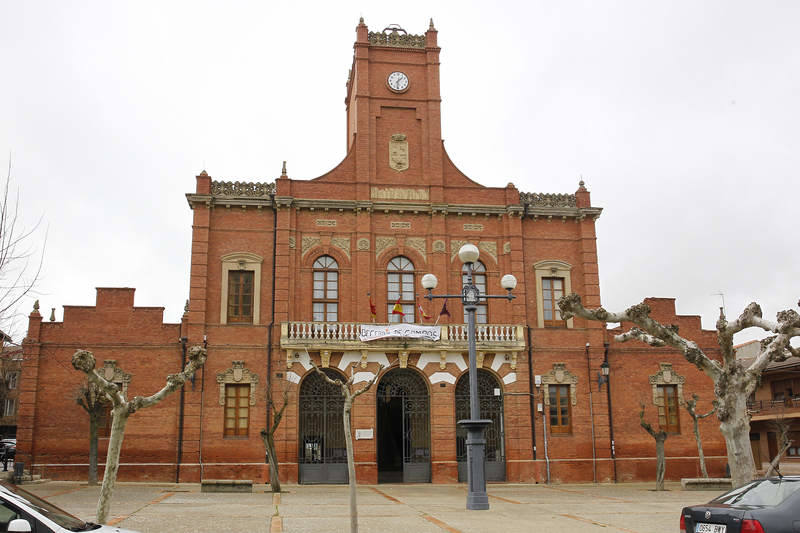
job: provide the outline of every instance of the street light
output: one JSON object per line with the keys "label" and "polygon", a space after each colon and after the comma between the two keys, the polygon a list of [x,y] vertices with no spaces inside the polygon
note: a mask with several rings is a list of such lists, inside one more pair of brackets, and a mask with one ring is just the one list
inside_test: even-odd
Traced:
{"label": "street light", "polygon": [[458,424],[466,428],[468,433],[466,441],[468,470],[468,490],[466,506],[467,510],[489,510],[488,496],[486,491],[484,430],[493,421],[481,419],[478,398],[476,351],[476,307],[481,299],[500,298],[511,300],[515,298],[511,291],[516,287],[517,279],[511,274],[503,275],[500,284],[508,293],[504,295],[482,295],[479,289],[473,282],[473,265],[479,258],[479,249],[474,244],[464,244],[458,252],[459,257],[466,267],[467,279],[463,286],[461,295],[433,295],[432,290],[436,288],[438,281],[435,275],[429,273],[423,276],[421,282],[427,293],[424,297],[429,300],[437,298],[461,298],[468,317],[469,377],[470,409],[470,419],[458,421]]}

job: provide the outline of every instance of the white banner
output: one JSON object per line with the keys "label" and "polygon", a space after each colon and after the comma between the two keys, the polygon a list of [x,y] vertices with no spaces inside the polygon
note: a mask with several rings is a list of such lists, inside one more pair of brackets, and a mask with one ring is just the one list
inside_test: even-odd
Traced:
{"label": "white banner", "polygon": [[396,324],[383,325],[361,324],[360,329],[360,340],[364,342],[394,337],[409,338],[418,338],[437,342],[440,338],[440,326],[427,326],[414,324],[400,323]]}

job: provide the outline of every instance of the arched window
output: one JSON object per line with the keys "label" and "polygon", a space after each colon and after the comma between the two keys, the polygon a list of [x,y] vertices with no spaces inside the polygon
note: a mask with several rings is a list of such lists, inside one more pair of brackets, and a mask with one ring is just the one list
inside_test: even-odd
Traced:
{"label": "arched window", "polygon": [[390,261],[387,267],[387,309],[389,322],[399,322],[414,323],[415,319],[414,285],[414,265],[409,259],[403,256],[397,256]]}
{"label": "arched window", "polygon": [[[486,267],[482,262],[478,261],[472,264],[473,276],[473,282],[479,290],[481,295],[487,294],[486,275]],[[488,305],[486,300],[481,300],[476,307],[476,324],[484,324],[488,323]],[[462,269],[462,284],[467,284],[466,264]],[[467,323],[467,311],[464,309],[464,322]]]}
{"label": "arched window", "polygon": [[331,256],[323,255],[316,260],[313,264],[313,321],[334,322],[338,321],[338,264]]}

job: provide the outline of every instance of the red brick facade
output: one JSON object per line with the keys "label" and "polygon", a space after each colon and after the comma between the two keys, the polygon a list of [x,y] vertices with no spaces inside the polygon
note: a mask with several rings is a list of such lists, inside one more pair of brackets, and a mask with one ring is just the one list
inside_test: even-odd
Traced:
{"label": "red brick facade", "polygon": [[[69,361],[79,347],[94,351],[98,363],[109,359],[131,376],[127,396],[154,393],[181,364],[183,336],[192,344],[208,343],[208,361],[191,387],[129,420],[119,478],[194,481],[204,478],[269,479],[259,432],[268,422],[265,385],[272,380],[276,398],[288,387],[290,403],[276,436],[283,480],[304,481],[299,457],[313,446],[304,430],[299,388],[313,372],[305,359],[306,349],[319,365],[368,377],[382,371],[378,384],[401,366],[423,378],[427,408],[427,437],[414,437],[413,453],[429,466],[429,481],[444,484],[458,480],[455,383],[467,370],[461,301],[448,299],[449,317],[440,317],[441,340],[392,339],[366,342],[357,339],[358,324],[372,323],[370,300],[376,305],[376,323],[386,323],[391,305],[388,266],[394,257],[406,257],[413,265],[413,286],[426,312],[436,318],[442,303],[422,300],[421,275],[432,272],[440,279],[436,294],[460,294],[462,282],[458,248],[467,241],[479,247],[489,293],[500,294],[499,279],[508,272],[517,276],[516,300],[491,300],[478,344],[479,364],[493,376],[502,401],[501,446],[505,481],[531,482],[566,481],[650,479],[654,476],[654,442],[638,425],[639,402],[645,401],[649,420],[658,420],[650,377],[667,367],[659,383],[681,383],[683,396],[708,389],[708,380],[676,353],[632,343],[607,347],[611,373],[611,418],[606,385],[599,389],[597,377],[609,336],[600,324],[577,319],[545,328],[546,280],[555,277],[589,306],[600,306],[595,221],[599,214],[582,182],[574,195],[522,194],[511,184],[504,188],[484,187],[463,175],[449,159],[441,140],[438,33],[431,27],[424,36],[370,33],[363,23],[357,26],[353,63],[347,86],[347,155],[335,169],[313,180],[294,180],[284,171],[273,184],[221,183],[202,172],[187,199],[194,215],[189,302],[182,324],[162,324],[163,309],[133,307],[133,289],[98,289],[96,307],[65,307],[63,323],[43,322],[37,311],[31,314],[20,400],[18,458],[50,478],[80,479],[85,476],[88,451],[88,419],[71,397],[84,380]],[[382,400],[376,387],[355,402],[353,429],[373,430],[372,437],[354,441],[358,480],[371,483],[379,481],[379,442],[390,443],[378,431]],[[324,255],[337,261],[336,323],[322,327],[313,324],[314,262]],[[695,476],[699,470],[691,420],[680,412],[680,433],[667,439],[667,477]],[[225,386],[251,383],[246,436],[225,436]],[[249,323],[234,322],[228,271],[254,272],[254,295]],[[681,332],[713,352],[715,333],[701,330],[699,317],[675,317],[673,300],[653,299],[654,316],[681,326]],[[569,427],[559,434],[544,426],[549,387],[567,386]],[[712,473],[724,469],[724,444],[712,419],[701,423]],[[408,87],[396,92],[386,83],[391,72],[402,72],[408,77]],[[617,461],[611,461],[610,418],[612,422]]]}

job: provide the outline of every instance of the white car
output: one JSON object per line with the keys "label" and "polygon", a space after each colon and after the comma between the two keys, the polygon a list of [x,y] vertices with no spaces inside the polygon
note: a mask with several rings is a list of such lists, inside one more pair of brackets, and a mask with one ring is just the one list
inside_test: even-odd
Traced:
{"label": "white car", "polygon": [[60,533],[89,531],[99,533],[137,533],[130,530],[85,522],[37,496],[9,483],[0,482],[0,531],[23,533]]}

